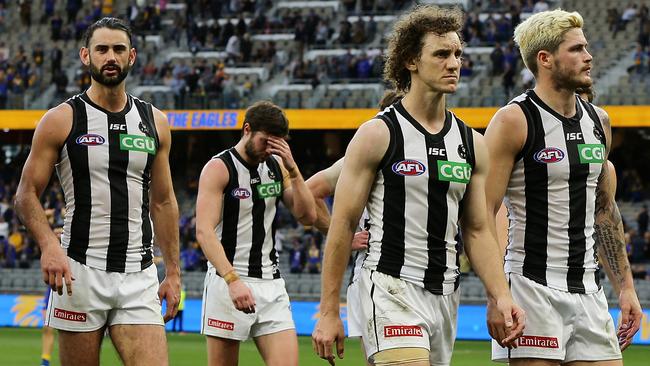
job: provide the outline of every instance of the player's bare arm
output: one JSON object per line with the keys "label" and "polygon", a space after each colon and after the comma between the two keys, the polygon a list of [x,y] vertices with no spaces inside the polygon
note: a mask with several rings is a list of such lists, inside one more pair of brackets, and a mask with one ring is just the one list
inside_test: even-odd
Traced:
{"label": "player's bare arm", "polygon": [[329,167],[315,174],[306,181],[306,184],[314,197],[316,208],[316,214],[317,216],[314,225],[318,230],[324,234],[328,233],[330,222],[330,214],[323,198],[333,195],[343,164],[343,157]]}
{"label": "player's bare arm", "polygon": [[473,268],[485,286],[488,299],[488,327],[490,335],[503,347],[517,346],[514,341],[523,333],[525,319],[524,311],[513,302],[503,271],[503,267],[500,254],[496,249],[497,245],[488,225],[485,193],[485,181],[489,165],[489,158],[487,149],[481,135],[474,132],[474,142],[476,161],[464,198],[464,209],[460,221],[464,246]]}
{"label": "player's bare arm", "polygon": [[[489,226],[495,238],[499,238],[496,219],[504,197],[517,154],[521,151],[525,143],[527,134],[527,126],[525,117],[519,105],[511,104],[502,108],[494,115],[485,132],[484,141],[487,146],[490,158],[490,165],[487,179],[486,194]],[[500,253],[504,254],[506,243],[499,241]]]}
{"label": "player's bare arm", "polygon": [[169,154],[171,146],[171,135],[169,125],[166,117],[159,109],[153,108],[154,118],[159,139],[159,146],[151,170],[151,180],[150,207],[156,244],[160,247],[165,265],[166,275],[159,288],[159,296],[161,300],[165,299],[167,305],[164,317],[165,322],[173,319],[177,312],[180,299],[181,282],[179,260],[179,233],[178,224],[179,218],[177,202],[173,188],[169,164]]}
{"label": "player's bare arm", "polygon": [[[615,200],[615,184],[605,161],[598,183],[596,191],[595,222],[596,244],[598,249],[598,253],[610,281],[619,295],[619,304],[621,311],[621,323],[617,333],[621,350],[627,348],[631,343],[634,336],[639,329],[642,316],[642,310],[635,291],[631,270],[625,247],[624,233],[621,215]],[[604,129],[607,144],[605,153],[609,153],[611,137],[611,129],[609,117],[602,109],[598,108],[597,111]]]}
{"label": "player's bare arm", "polygon": [[73,114],[72,109],[68,104],[63,103],[46,113],[38,124],[34,134],[31,150],[23,169],[15,200],[15,208],[19,218],[29,231],[41,248],[41,266],[44,282],[60,295],[63,293],[63,283],[69,296],[72,294],[72,278],[67,257],[60,245],[59,241],[50,227],[39,198],[49,182],[55,165],[59,158],[59,153],[72,127]]}
{"label": "player's bare arm", "polygon": [[222,219],[221,215],[223,206],[223,192],[229,181],[229,174],[228,169],[221,159],[211,159],[204,167],[200,177],[196,208],[196,237],[204,254],[219,274],[227,282],[231,299],[236,309],[246,313],[251,313],[255,311],[255,302],[251,290],[244,282],[240,280],[233,267],[227,258],[222,244],[216,234],[215,229]]}
{"label": "player's bare arm", "polygon": [[339,314],[339,296],[342,279],[350,254],[351,249],[350,245],[375,177],[377,167],[389,145],[389,134],[388,127],[380,120],[372,120],[363,124],[356,133],[347,148],[341,174],[337,183],[332,220],[325,248],[323,263],[321,298],[321,316],[312,334],[312,341],[315,352],[321,357],[333,363],[332,345],[336,342],[339,359],[343,357],[344,343],[344,335],[342,323]]}
{"label": "player's bare arm", "polygon": [[312,225],[316,219],[316,207],[314,202],[314,198],[307,187],[300,171],[294,160],[289,146],[285,139],[273,136],[269,136],[267,143],[269,152],[280,157],[280,165],[283,172],[284,184],[283,201],[298,221],[304,225]]}

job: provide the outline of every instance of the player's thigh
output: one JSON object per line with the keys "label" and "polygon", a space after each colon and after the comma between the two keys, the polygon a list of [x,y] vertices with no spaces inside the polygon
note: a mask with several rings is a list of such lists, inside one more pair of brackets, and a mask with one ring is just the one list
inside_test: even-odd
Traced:
{"label": "player's thigh", "polygon": [[619,359],[618,360],[596,361],[575,361],[562,364],[564,366],[621,366],[623,365],[623,361]]}
{"label": "player's thigh", "polygon": [[90,366],[99,365],[99,355],[104,331],[103,327],[102,329],[86,332],[74,332],[62,330],[59,331],[59,352],[61,364],[67,366]]}
{"label": "player's thigh", "polygon": [[164,327],[157,325],[147,325],[120,324],[114,325],[109,328],[112,341],[120,357],[126,366],[148,365],[168,365],[168,358],[167,345]]}
{"label": "player's thigh", "polygon": [[298,366],[298,349],[297,336],[294,329],[290,329],[275,333],[263,335],[255,338],[255,342],[258,349],[267,366]]}
{"label": "player's thigh", "polygon": [[240,341],[231,339],[222,338],[214,336],[206,336],[208,366],[234,366],[238,364],[238,358]]}
{"label": "player's thigh", "polygon": [[428,366],[432,365],[430,362],[430,355],[429,350],[422,348],[396,348],[381,351],[376,353],[370,358],[369,363],[374,366]]}

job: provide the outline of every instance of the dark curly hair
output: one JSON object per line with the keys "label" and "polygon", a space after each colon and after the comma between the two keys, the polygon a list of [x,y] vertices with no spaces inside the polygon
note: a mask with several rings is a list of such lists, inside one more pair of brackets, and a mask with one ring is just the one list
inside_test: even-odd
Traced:
{"label": "dark curly hair", "polygon": [[384,70],[384,79],[395,87],[398,92],[407,92],[411,83],[410,72],[405,66],[407,62],[417,59],[421,56],[425,34],[432,33],[439,35],[443,35],[450,32],[456,32],[459,36],[463,25],[464,19],[463,11],[459,7],[445,8],[433,5],[419,5],[409,12],[404,14],[394,25],[392,33],[388,36],[388,45]]}

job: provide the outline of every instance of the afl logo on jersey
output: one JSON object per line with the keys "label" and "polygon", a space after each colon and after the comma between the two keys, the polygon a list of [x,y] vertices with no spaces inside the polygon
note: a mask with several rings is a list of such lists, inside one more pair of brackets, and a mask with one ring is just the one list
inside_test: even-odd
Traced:
{"label": "afl logo on jersey", "polygon": [[233,197],[234,197],[241,200],[242,199],[246,199],[250,197],[251,195],[250,191],[248,189],[244,188],[235,188],[231,193]]}
{"label": "afl logo on jersey", "polygon": [[77,137],[76,142],[78,145],[93,146],[101,145],[105,143],[105,138],[100,135],[94,134],[87,134]]}
{"label": "afl logo on jersey", "polygon": [[422,174],[427,170],[424,164],[416,160],[407,159],[407,160],[398,161],[392,165],[392,171],[398,175],[407,176],[418,176]]}
{"label": "afl logo on jersey", "polygon": [[537,152],[534,156],[534,160],[540,163],[546,163],[544,164],[554,163],[558,162],[564,159],[565,155],[563,151],[558,148],[552,147],[548,147]]}

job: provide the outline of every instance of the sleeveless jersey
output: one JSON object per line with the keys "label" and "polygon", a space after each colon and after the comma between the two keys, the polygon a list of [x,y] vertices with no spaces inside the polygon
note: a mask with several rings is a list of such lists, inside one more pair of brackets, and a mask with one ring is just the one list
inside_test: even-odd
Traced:
{"label": "sleeveless jersey", "polygon": [[66,204],[66,212],[61,242],[69,257],[91,267],[112,272],[130,272],[141,271],[152,264],[152,244],[153,240],[152,225],[149,213],[149,192],[152,166],[159,144],[152,108],[150,104],[128,95],[126,107],[120,112],[110,112],[92,102],[84,92],[65,101],[73,108],[73,126],[61,150],[56,170],[64,192]]}
{"label": "sleeveless jersey", "polygon": [[528,132],[524,147],[515,160],[504,201],[508,209],[509,225],[509,240],[506,253],[505,271],[517,273],[548,287],[575,293],[593,293],[599,289],[598,267],[594,245],[595,199],[597,182],[605,159],[605,135],[600,121],[592,105],[576,96],[576,116],[569,118],[558,115],[531,90],[511,101],[521,107],[526,117]]}
{"label": "sleeveless jersey", "polygon": [[278,256],[275,249],[275,234],[274,220],[277,206],[284,190],[282,172],[278,161],[272,156],[267,159],[263,163],[253,166],[246,162],[235,149],[231,148],[219,154],[215,158],[221,159],[229,170],[229,182],[224,191],[222,214],[222,218],[216,229],[217,235],[220,239],[225,251],[227,258],[239,275],[253,278],[268,279],[280,278],[280,272],[278,266]]}
{"label": "sleeveless jersey", "polygon": [[474,150],[472,130],[447,110],[444,125],[440,132],[432,135],[406,111],[401,102],[397,102],[376,116],[385,122],[390,132],[390,141],[388,149],[379,165],[374,184],[369,195],[367,206],[370,219],[370,234],[369,251],[363,267],[390,275],[418,285],[435,294],[446,295],[454,292],[459,284],[459,263],[456,237],[458,232],[458,222],[462,209],[462,203],[474,164]]}

